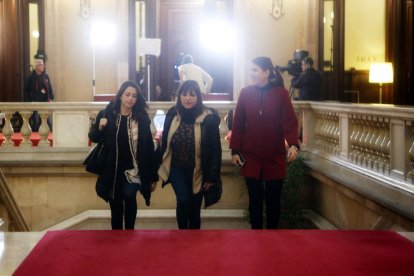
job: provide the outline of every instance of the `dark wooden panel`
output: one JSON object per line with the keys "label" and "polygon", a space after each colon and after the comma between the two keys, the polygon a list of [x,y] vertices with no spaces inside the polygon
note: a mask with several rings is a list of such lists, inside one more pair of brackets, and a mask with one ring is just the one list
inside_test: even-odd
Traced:
{"label": "dark wooden panel", "polygon": [[2,7],[3,11],[2,16],[2,42],[2,55],[3,57],[2,62],[3,78],[0,87],[2,93],[0,95],[0,101],[4,101],[8,102],[13,101],[20,101],[22,98],[22,88],[23,78],[22,80],[23,65],[21,61],[21,49],[19,37],[19,11],[20,5],[18,0],[3,0],[2,3],[3,3]]}
{"label": "dark wooden panel", "polygon": [[[357,103],[357,95],[353,93],[345,93],[345,91],[359,91],[359,103],[379,103],[379,84],[369,83],[369,70],[350,70],[344,72],[344,101]],[[383,103],[386,103],[384,96],[390,94],[390,89],[392,86],[392,84],[383,84],[382,90],[383,96]]]}
{"label": "dark wooden panel", "polygon": [[414,105],[414,94],[412,74],[413,64],[414,60],[413,49],[413,27],[414,23],[413,18],[413,1],[409,0],[406,4],[406,22],[405,22],[407,38],[406,39],[406,47],[405,51],[407,71],[405,75],[407,79],[407,85],[406,94],[408,97],[407,102]]}
{"label": "dark wooden panel", "polygon": [[3,34],[4,16],[4,7],[3,9],[4,4],[4,0],[0,0],[0,101],[4,100],[3,99],[4,89],[3,89],[5,73],[4,68],[4,57],[3,59],[4,53],[4,43],[5,39]]}

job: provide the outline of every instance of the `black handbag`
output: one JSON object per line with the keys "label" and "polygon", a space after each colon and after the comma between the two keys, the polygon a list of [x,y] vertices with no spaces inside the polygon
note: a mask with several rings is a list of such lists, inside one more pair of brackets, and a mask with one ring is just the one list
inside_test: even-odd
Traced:
{"label": "black handbag", "polygon": [[216,203],[221,199],[222,191],[222,182],[220,177],[219,177],[215,184],[216,185],[211,186],[208,190],[204,190],[203,192],[204,202],[204,208],[206,208]]}
{"label": "black handbag", "polygon": [[93,173],[99,175],[104,171],[106,158],[107,154],[107,150],[105,144],[102,142],[96,145],[90,152],[82,164],[85,165],[85,170],[91,173]]}

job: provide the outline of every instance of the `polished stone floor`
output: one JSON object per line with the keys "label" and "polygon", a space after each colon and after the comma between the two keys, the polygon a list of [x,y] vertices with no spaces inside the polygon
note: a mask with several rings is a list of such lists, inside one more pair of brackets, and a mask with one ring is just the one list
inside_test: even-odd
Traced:
{"label": "polished stone floor", "polygon": [[41,238],[45,232],[0,232],[0,276],[12,275],[12,274]]}
{"label": "polished stone floor", "polygon": [[[0,275],[2,276],[11,275],[17,268],[24,259],[30,252],[40,239],[41,239],[45,232],[0,232]],[[399,234],[414,242],[414,232],[399,232]]]}

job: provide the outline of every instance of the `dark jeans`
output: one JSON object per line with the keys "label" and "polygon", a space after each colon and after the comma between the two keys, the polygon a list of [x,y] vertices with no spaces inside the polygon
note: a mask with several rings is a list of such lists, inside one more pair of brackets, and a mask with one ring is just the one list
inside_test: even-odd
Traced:
{"label": "dark jeans", "polygon": [[283,179],[277,180],[266,180],[249,178],[245,178],[248,190],[249,198],[249,212],[251,227],[253,229],[263,229],[263,200],[266,206],[266,211],[267,229],[277,229],[278,227],[281,210],[281,195],[283,184]]}
{"label": "dark jeans", "polygon": [[[42,121],[40,116],[38,113],[38,111],[33,111],[33,114],[30,116],[29,121],[30,127],[31,125],[32,132],[38,132]],[[48,116],[47,121],[50,131],[52,131],[52,120],[51,116]]]}
{"label": "dark jeans", "polygon": [[201,225],[200,213],[202,200],[202,193],[194,194],[192,189],[193,181],[192,182],[193,174],[193,168],[181,168],[172,166],[170,171],[169,178],[173,187],[176,196],[177,204],[176,211],[177,221],[179,229],[200,229]]}
{"label": "dark jeans", "polygon": [[118,229],[123,230],[123,222],[125,219],[125,229],[134,229],[137,212],[137,204],[136,195],[139,188],[139,184],[130,183],[125,180],[124,181],[115,183],[118,185],[122,185],[121,189],[116,189],[114,199],[109,200],[111,211],[111,225],[113,230]]}

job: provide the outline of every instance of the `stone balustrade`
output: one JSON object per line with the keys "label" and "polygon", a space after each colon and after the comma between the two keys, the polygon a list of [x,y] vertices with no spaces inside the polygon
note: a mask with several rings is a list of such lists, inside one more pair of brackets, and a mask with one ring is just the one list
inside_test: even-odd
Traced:
{"label": "stone balustrade", "polygon": [[[391,105],[351,104],[331,102],[294,102],[295,109],[303,126],[302,141],[303,150],[336,159],[371,172],[411,184],[414,176],[414,108],[400,107]],[[57,156],[61,156],[63,160],[77,162],[83,159],[90,146],[88,135],[89,128],[97,113],[106,106],[106,103],[64,102],[52,103],[0,103],[0,111],[5,114],[5,121],[2,132],[4,140],[0,147],[0,162],[13,162],[30,158],[41,162],[58,160]],[[154,136],[161,126],[159,119],[174,103],[170,102],[151,102],[149,112],[153,122],[152,127]],[[230,109],[234,109],[235,102],[205,102],[219,111],[221,119],[220,131],[223,139],[223,149],[227,150],[224,139],[228,129],[224,119]],[[42,123],[39,130],[40,140],[36,148],[30,138],[32,134],[28,121],[33,110],[37,110],[42,118]],[[23,122],[20,132],[22,139],[19,146],[15,145],[13,139],[14,132],[10,119],[17,110],[21,114]],[[53,144],[50,138],[50,130],[45,120],[48,116],[53,117]],[[19,158],[19,153],[25,153],[25,158]],[[229,156],[225,154],[224,159],[229,160]]]}
{"label": "stone balustrade", "polygon": [[[1,149],[8,148],[13,148],[18,151],[20,149],[35,146],[44,147],[51,146],[59,148],[66,147],[81,147],[88,146],[88,138],[87,136],[91,122],[93,121],[99,111],[105,107],[107,103],[93,103],[62,102],[58,103],[0,103],[0,111],[4,113],[5,121],[2,130],[3,141],[1,145]],[[222,122],[220,127],[220,131],[223,136],[227,133],[228,129],[224,119],[230,109],[234,108],[234,103],[230,102],[209,102],[208,104],[217,109],[220,114]],[[34,110],[37,110],[42,120],[39,130],[40,142],[34,144],[31,138],[32,132],[29,123],[29,118]],[[158,115],[166,112],[173,104],[172,102],[151,102],[149,111],[150,117],[154,119]],[[19,133],[22,140],[16,143],[17,138],[13,139],[15,132],[11,120],[14,112],[18,112],[21,116],[22,121]],[[53,144],[48,137],[51,132],[46,122],[47,116],[51,116],[53,123]],[[156,128],[153,122],[152,127],[155,133]]]}
{"label": "stone balustrade", "polygon": [[[319,154],[333,156],[367,170],[393,177],[403,181],[412,182],[414,175],[414,109],[389,105],[350,104],[321,102],[294,102],[295,109],[303,126],[302,141],[304,150],[316,152]],[[89,150],[90,144],[88,138],[89,127],[99,111],[105,107],[107,103],[59,102],[52,103],[0,103],[0,111],[5,114],[5,121],[2,131],[3,141],[0,147],[3,157],[0,161],[6,161],[19,160],[18,153],[37,153],[46,152],[55,154],[78,151],[83,154]],[[161,126],[159,119],[173,104],[172,102],[151,102],[149,112],[153,122],[152,127],[154,136]],[[210,106],[218,110],[221,118],[220,131],[223,138],[228,131],[225,117],[229,111],[235,107],[235,102],[206,102]],[[29,125],[29,118],[33,110],[37,110],[42,118],[42,123],[39,129],[40,142],[34,144],[31,138],[32,132]],[[11,123],[12,115],[16,112],[20,112],[23,122],[20,130],[21,140],[17,147],[13,138],[15,133]],[[53,126],[53,135],[50,139],[51,131],[45,121],[48,116],[52,116]],[[15,158],[7,159],[12,153]]]}
{"label": "stone balustrade", "polygon": [[327,156],[336,157],[342,161],[346,161],[358,167],[396,179],[412,183],[414,159],[414,108],[400,107],[389,105],[329,103],[325,102],[313,103],[296,102],[295,106],[296,110],[301,110],[303,117],[303,149]]}
{"label": "stone balustrade", "polygon": [[[406,217],[414,219],[414,187],[413,183],[414,171],[414,109],[389,105],[350,104],[331,102],[294,102],[294,108],[302,127],[302,155],[313,172],[333,180]],[[39,213],[38,201],[47,204],[43,201],[50,194],[48,201],[52,201],[61,208],[54,216],[58,222],[61,218],[60,212],[71,216],[74,206],[60,206],[60,201],[53,201],[56,186],[73,193],[74,182],[85,179],[76,189],[81,190],[94,185],[94,176],[86,174],[81,164],[91,147],[87,135],[91,124],[99,111],[105,107],[107,103],[80,103],[0,103],[0,112],[5,113],[5,123],[2,130],[4,140],[0,147],[0,165],[9,178],[18,200],[28,199],[19,186],[23,184],[30,193],[43,194],[40,199],[24,201],[23,211],[28,217],[35,216],[32,211],[34,205]],[[235,108],[235,102],[206,102],[205,104],[218,110],[221,118],[220,132],[222,136],[223,150],[223,164],[222,171],[226,181],[227,194],[220,208],[235,208],[234,201],[240,206],[240,200],[234,197],[241,181],[234,173],[234,168],[230,163],[231,158],[227,143],[224,138],[228,131],[225,117],[230,110]],[[153,122],[153,133],[156,134],[162,124],[160,117],[175,103],[169,102],[151,102],[149,112]],[[33,134],[27,122],[33,110],[37,110],[45,123],[48,116],[53,117],[53,134],[49,129],[47,124],[43,123],[39,130],[38,143],[34,143]],[[167,197],[167,191],[161,191],[154,200],[157,209],[170,208],[174,198]],[[21,142],[15,144],[15,132],[10,120],[16,111],[22,115],[23,122],[19,134]],[[34,218],[29,221],[33,229],[41,229],[49,224]],[[53,185],[40,184],[35,186],[25,182],[42,183],[44,176],[53,178]],[[50,214],[50,209],[45,208],[40,214]],[[76,211],[84,211],[75,201]],[[89,210],[97,207],[87,205]],[[68,187],[61,183],[72,183]],[[55,178],[59,178],[59,183],[55,182]],[[88,205],[90,200],[85,200]],[[73,199],[79,200],[73,195]]]}

